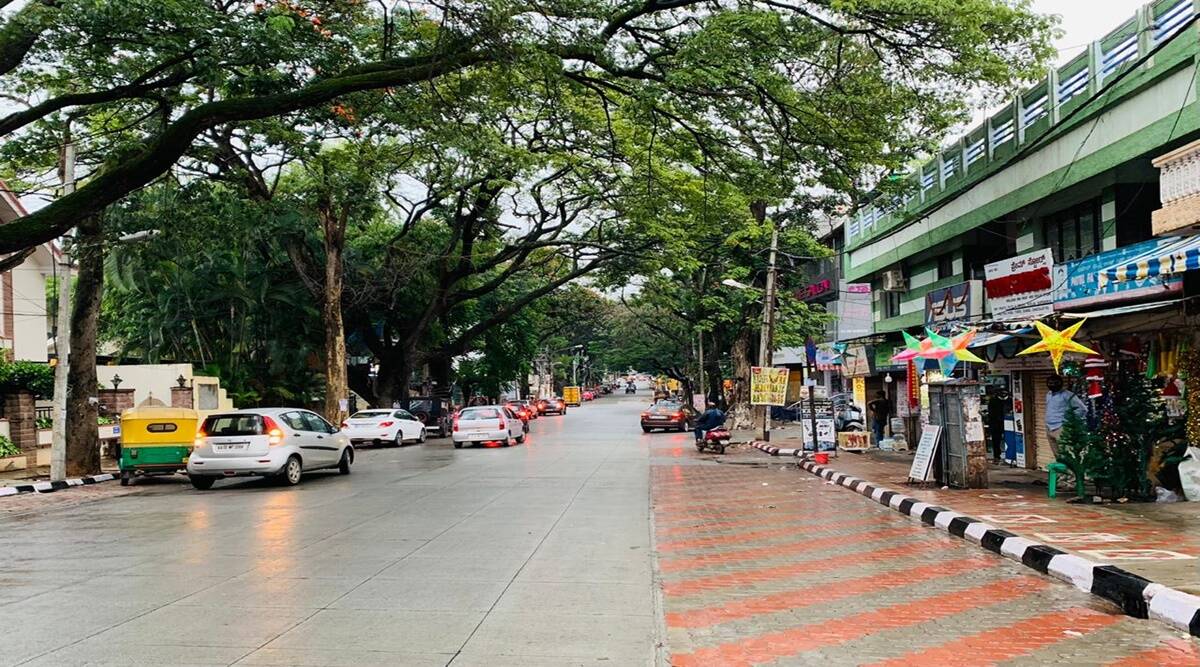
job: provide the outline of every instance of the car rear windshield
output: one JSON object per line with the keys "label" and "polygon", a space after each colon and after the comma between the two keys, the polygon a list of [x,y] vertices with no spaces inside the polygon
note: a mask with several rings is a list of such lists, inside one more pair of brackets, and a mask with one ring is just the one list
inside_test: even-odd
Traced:
{"label": "car rear windshield", "polygon": [[390,415],[389,411],[378,410],[374,411],[363,411],[356,413],[351,417],[352,419],[384,417]]}
{"label": "car rear windshield", "polygon": [[259,435],[263,433],[263,422],[260,415],[252,414],[228,414],[224,415],[213,415],[206,418],[203,427],[203,432],[209,436],[238,436]]}
{"label": "car rear windshield", "polygon": [[461,419],[466,420],[496,419],[500,417],[499,411],[494,408],[469,408],[463,410],[460,416]]}
{"label": "car rear windshield", "polygon": [[679,412],[682,407],[678,404],[659,403],[653,406],[650,411],[657,414],[672,413]]}

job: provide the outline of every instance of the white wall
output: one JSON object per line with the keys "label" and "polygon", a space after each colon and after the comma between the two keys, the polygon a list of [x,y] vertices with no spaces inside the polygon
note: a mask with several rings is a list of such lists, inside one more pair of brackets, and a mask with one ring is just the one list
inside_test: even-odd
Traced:
{"label": "white wall", "polygon": [[14,325],[13,340],[14,359],[44,362],[48,360],[47,348],[48,330],[47,320],[46,283],[51,269],[49,252],[44,246],[12,272]]}
{"label": "white wall", "polygon": [[[211,384],[219,384],[219,379],[207,376],[195,376],[191,364],[133,364],[123,365],[99,366],[96,371],[100,386],[112,387],[112,378],[116,375],[121,376],[120,388],[134,388],[134,404],[138,405],[152,396],[167,405],[171,404],[171,387],[177,386],[177,378],[181,375],[193,384],[193,401],[195,409],[203,409],[198,403],[201,392],[200,385]],[[235,409],[223,390],[217,388],[217,406],[209,409],[224,410]]]}

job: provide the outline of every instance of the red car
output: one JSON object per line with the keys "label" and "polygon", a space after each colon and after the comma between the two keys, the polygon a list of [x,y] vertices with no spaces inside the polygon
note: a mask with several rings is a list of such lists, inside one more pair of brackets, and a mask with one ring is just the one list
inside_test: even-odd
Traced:
{"label": "red car", "polygon": [[595,396],[594,392],[589,390],[582,393],[582,401],[590,401],[594,400]]}
{"label": "red car", "polygon": [[660,401],[641,414],[640,423],[643,431],[648,433],[655,429],[683,431],[690,430],[690,419],[684,406],[680,403],[665,401]]}
{"label": "red car", "polygon": [[525,401],[517,400],[512,401],[507,401],[504,405],[512,411],[525,425],[527,430],[529,421],[537,417],[537,411]]}

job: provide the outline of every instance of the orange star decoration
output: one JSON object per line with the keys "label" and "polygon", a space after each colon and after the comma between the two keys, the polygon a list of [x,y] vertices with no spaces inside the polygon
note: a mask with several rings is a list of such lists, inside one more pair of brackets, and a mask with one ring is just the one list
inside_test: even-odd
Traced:
{"label": "orange star decoration", "polygon": [[1083,319],[1062,331],[1058,331],[1040,322],[1034,323],[1043,339],[1037,343],[1020,352],[1019,355],[1031,354],[1048,351],[1057,374],[1063,357],[1066,352],[1075,352],[1094,355],[1098,353],[1072,339],[1087,319]]}

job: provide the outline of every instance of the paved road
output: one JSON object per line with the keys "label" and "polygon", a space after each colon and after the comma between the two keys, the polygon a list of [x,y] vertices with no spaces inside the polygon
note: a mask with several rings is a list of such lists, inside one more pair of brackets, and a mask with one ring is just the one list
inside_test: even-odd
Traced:
{"label": "paved road", "polygon": [[655,646],[647,450],[635,417],[640,404],[621,395],[537,421],[528,445],[503,449],[455,450],[445,443],[362,452],[350,477],[315,473],[295,489],[258,482],[223,482],[207,493],[177,484],[153,484],[145,493],[0,520],[0,626],[0,664],[61,665],[410,665],[503,666],[652,664]]}
{"label": "paved road", "polygon": [[695,453],[686,434],[642,434],[635,419],[646,398],[619,395],[537,422],[528,446],[455,451],[447,444],[363,451],[351,477],[318,474],[294,489],[253,482],[224,482],[204,493],[180,483],[147,485],[140,493],[0,519],[0,665],[446,665],[489,666],[650,665],[658,655],[678,667],[734,665],[1200,665],[1196,641],[1155,623],[1127,618],[1088,595],[753,452],[717,458]]}

